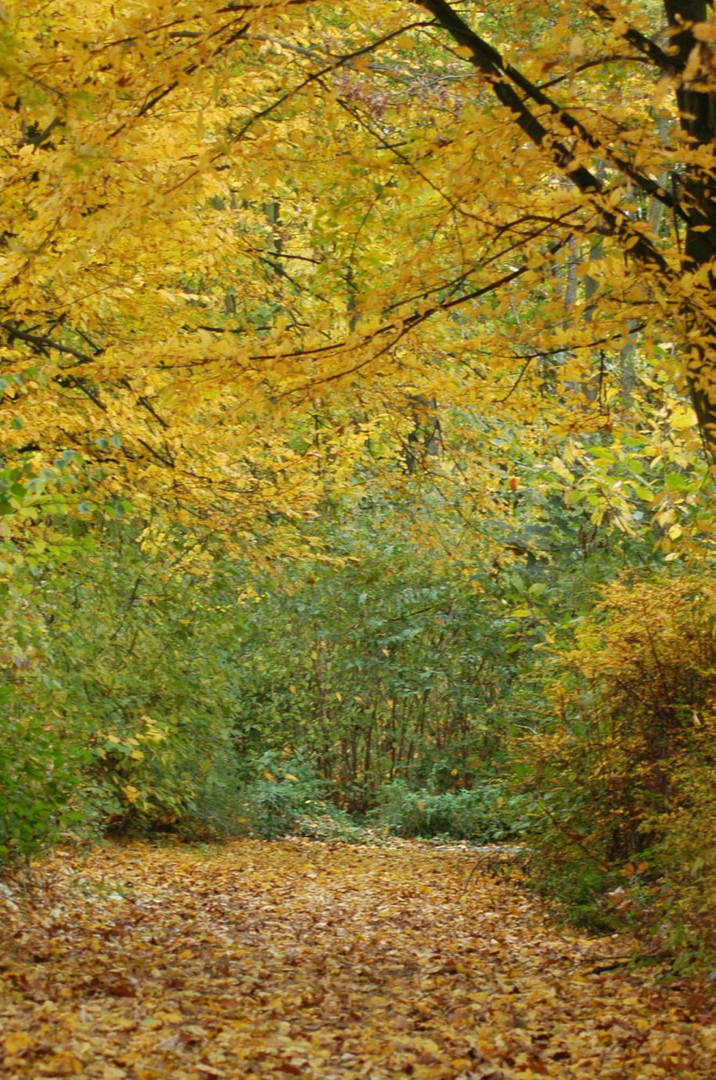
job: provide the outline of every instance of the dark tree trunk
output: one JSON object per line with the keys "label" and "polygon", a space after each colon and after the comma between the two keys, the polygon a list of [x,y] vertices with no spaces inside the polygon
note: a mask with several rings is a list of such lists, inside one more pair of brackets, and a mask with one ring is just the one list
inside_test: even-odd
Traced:
{"label": "dark tree trunk", "polygon": [[713,172],[716,128],[716,52],[712,43],[701,41],[693,29],[708,19],[713,5],[705,0],[665,0],[664,6],[670,30],[669,52],[675,72],[679,77],[677,100],[681,128],[687,138],[689,150],[704,151],[695,163],[687,161],[681,175],[682,199],[689,221],[686,232],[684,267],[686,272],[698,275],[702,283],[694,287],[701,295],[696,297],[706,309],[700,319],[698,308],[687,307],[686,318],[690,341],[690,354],[687,359],[687,375],[694,405],[705,440],[713,456],[716,445],[716,289],[716,278],[713,267],[716,256],[716,176]]}

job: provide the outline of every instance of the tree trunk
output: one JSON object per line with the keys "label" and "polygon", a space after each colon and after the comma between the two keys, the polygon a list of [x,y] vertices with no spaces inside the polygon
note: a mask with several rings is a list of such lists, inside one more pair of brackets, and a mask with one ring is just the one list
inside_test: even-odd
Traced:
{"label": "tree trunk", "polygon": [[716,85],[713,63],[716,56],[712,43],[698,40],[698,25],[707,21],[713,5],[705,0],[665,0],[664,6],[670,30],[670,52],[675,72],[679,78],[676,92],[680,124],[690,150],[706,150],[709,160],[702,154],[697,162],[687,162],[681,175],[682,201],[689,220],[686,231],[684,265],[685,272],[698,275],[700,298],[707,310],[701,319],[695,308],[687,308],[685,314],[690,343],[686,370],[694,406],[705,441],[713,456],[716,445],[716,284],[713,267],[716,254],[716,179],[713,159],[716,131]]}

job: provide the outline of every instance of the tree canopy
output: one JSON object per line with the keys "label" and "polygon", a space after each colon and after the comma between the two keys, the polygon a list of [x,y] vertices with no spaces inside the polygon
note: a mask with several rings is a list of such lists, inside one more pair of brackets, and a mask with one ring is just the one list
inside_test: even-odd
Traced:
{"label": "tree canopy", "polygon": [[[589,434],[642,439],[629,452],[650,461],[677,458],[700,489],[714,438],[713,284],[710,270],[714,243],[712,43],[716,34],[707,3],[615,5],[564,0],[558,4],[458,10],[441,0],[412,3],[140,3],[58,1],[50,5],[6,4],[2,22],[2,406],[7,478],[6,522],[70,487],[98,507],[128,497],[251,537],[259,527],[311,516],[330,484],[340,485],[358,461],[413,468],[428,460],[456,485],[469,471],[473,490],[493,512],[495,490],[511,473],[484,437],[485,416],[520,424],[520,440],[557,455],[567,473]],[[472,469],[468,447],[477,447],[481,469]]]}

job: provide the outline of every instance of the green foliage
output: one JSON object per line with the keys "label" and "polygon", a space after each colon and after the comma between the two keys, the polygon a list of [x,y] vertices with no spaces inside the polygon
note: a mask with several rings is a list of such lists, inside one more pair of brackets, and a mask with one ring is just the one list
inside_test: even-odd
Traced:
{"label": "green foliage", "polygon": [[489,713],[515,673],[515,657],[507,654],[503,619],[478,575],[465,579],[460,570],[426,559],[418,545],[367,532],[362,536],[342,537],[351,557],[332,567],[314,563],[295,569],[285,581],[266,581],[243,600],[243,634],[236,644],[237,689],[232,724],[239,757],[249,762],[266,749],[301,748],[315,760],[327,794],[350,811],[365,812],[374,804],[384,784],[400,775],[416,786],[434,777],[439,789],[470,782],[493,764],[500,752],[501,734]]}
{"label": "green foliage", "polygon": [[484,783],[475,788],[452,791],[434,792],[427,789],[411,790],[405,779],[395,779],[382,790],[380,804],[374,815],[377,822],[398,835],[409,837],[423,837],[442,836],[485,843],[504,839],[515,834],[520,826],[519,812],[521,799],[507,800],[499,783]]}
{"label": "green foliage", "polygon": [[225,722],[229,665],[225,646],[234,629],[225,625],[225,611],[216,604],[201,608],[211,580],[205,558],[180,544],[158,543],[149,532],[120,522],[58,567],[47,561],[41,574],[27,565],[15,568],[13,582],[19,596],[34,575],[34,588],[26,594],[27,625],[34,628],[32,638],[16,636],[8,666],[4,783],[6,845],[27,851],[58,834],[142,832],[200,824],[199,807],[204,792],[214,784],[213,765],[231,751]]}
{"label": "green foliage", "polygon": [[[513,768],[507,753],[508,734],[521,714],[516,678],[529,666],[533,643],[544,641],[565,600],[585,606],[590,586],[583,564],[555,576],[545,555],[551,547],[568,562],[570,515],[559,525],[559,507],[535,496],[521,504],[509,541],[529,553],[521,564],[483,566],[478,545],[447,561],[427,544],[438,510],[450,521],[451,508],[428,503],[406,531],[393,503],[347,501],[310,528],[324,547],[319,556],[277,566],[269,577],[178,529],[172,533],[118,516],[93,523],[94,540],[77,522],[75,550],[45,564],[18,563],[12,579],[16,606],[5,608],[16,630],[10,668],[23,677],[11,685],[16,715],[54,717],[54,726],[32,741],[56,761],[52,776],[64,775],[83,822],[52,826],[64,833],[191,831],[271,836],[297,829],[349,829],[345,812],[363,814],[380,806],[407,830],[482,835],[512,829],[511,795],[497,816],[488,804],[500,773]],[[47,801],[49,819],[59,822],[66,799],[53,787]],[[409,816],[426,794],[430,812],[415,825]],[[398,779],[408,786],[402,812],[391,784]],[[286,780],[276,764],[291,760],[296,781]],[[28,787],[7,780],[23,806]]]}
{"label": "green foliage", "polygon": [[26,859],[57,839],[62,830],[76,822],[79,816],[75,787],[83,761],[81,749],[76,745],[68,750],[59,738],[55,718],[44,721],[24,707],[24,702],[5,688],[0,697],[0,842],[0,863]]}
{"label": "green foliage", "polygon": [[255,774],[243,787],[242,792],[246,822],[252,833],[263,839],[273,839],[298,830],[301,822],[311,820],[325,813],[326,805],[323,796],[324,786],[318,777],[312,763],[302,755],[279,754],[269,751],[256,761]]}

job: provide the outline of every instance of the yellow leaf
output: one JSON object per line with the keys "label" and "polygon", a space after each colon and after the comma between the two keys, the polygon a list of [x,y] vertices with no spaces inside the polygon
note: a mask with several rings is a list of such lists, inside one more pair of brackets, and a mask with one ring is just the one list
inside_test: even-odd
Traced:
{"label": "yellow leaf", "polygon": [[678,431],[685,430],[696,425],[697,421],[696,415],[693,409],[686,405],[680,405],[673,410],[670,417],[670,424],[673,429]]}
{"label": "yellow leaf", "polygon": [[711,21],[695,23],[692,27],[692,34],[698,41],[711,42],[716,41],[716,23]]}
{"label": "yellow leaf", "polygon": [[672,1054],[681,1052],[683,1048],[682,1043],[673,1036],[669,1036],[660,1044],[659,1049],[661,1053],[668,1053]]}
{"label": "yellow leaf", "polygon": [[565,464],[559,456],[553,456],[551,463],[552,467],[557,474],[565,480],[573,484],[575,478],[574,475]]}
{"label": "yellow leaf", "polygon": [[33,1041],[30,1035],[24,1031],[16,1031],[12,1032],[8,1032],[3,1038],[6,1053],[12,1056],[16,1056],[22,1053],[31,1046]]}
{"label": "yellow leaf", "polygon": [[127,1073],[122,1069],[116,1066],[109,1064],[103,1064],[102,1080],[126,1080]]}

